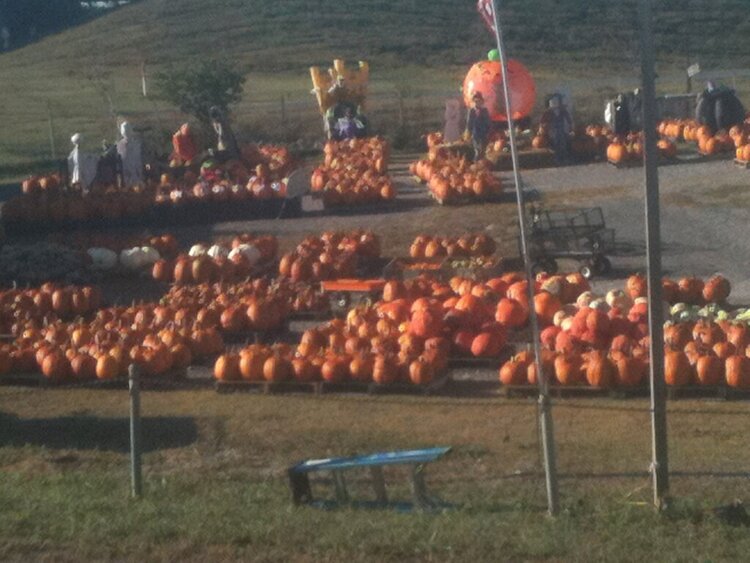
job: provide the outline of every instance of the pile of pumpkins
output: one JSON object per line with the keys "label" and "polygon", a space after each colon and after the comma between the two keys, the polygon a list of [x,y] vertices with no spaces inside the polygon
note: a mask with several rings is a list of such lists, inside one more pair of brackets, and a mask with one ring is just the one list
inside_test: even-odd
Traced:
{"label": "pile of pumpkins", "polygon": [[203,322],[187,315],[177,319],[178,311],[169,311],[167,307],[146,304],[138,306],[101,309],[90,322],[80,320],[68,323],[57,321],[38,328],[26,327],[14,342],[0,347],[0,374],[39,372],[51,382],[82,381],[94,379],[107,380],[124,376],[130,363],[140,365],[144,376],[158,376],[174,370],[183,370],[194,362],[219,354],[224,350],[224,342],[217,328],[205,327]]}
{"label": "pile of pumpkins", "polygon": [[396,196],[396,188],[388,173],[390,150],[386,141],[379,137],[339,141],[328,141],[324,147],[324,162],[313,171],[311,178],[311,189],[313,193],[321,195],[325,206],[357,205],[387,201],[392,201]]}
{"label": "pile of pumpkins", "polygon": [[273,330],[280,327],[291,313],[300,313],[325,311],[330,303],[320,289],[312,285],[300,283],[296,284],[286,279],[281,278],[273,280],[260,278],[255,280],[236,284],[222,283],[179,286],[172,286],[161,302],[177,310],[193,311],[206,324],[227,332],[262,331]]}
{"label": "pile of pumpkins", "polygon": [[[642,132],[630,133],[624,137],[618,136],[614,136],[611,141],[606,150],[606,156],[609,162],[617,164],[629,161],[637,161],[643,158],[644,141]],[[662,138],[657,141],[657,147],[660,157],[666,159],[674,159],[677,155],[677,147],[670,139]]]}
{"label": "pile of pumpkins", "polygon": [[454,154],[446,150],[432,148],[429,153],[428,158],[412,162],[409,167],[410,173],[421,181],[427,184],[431,194],[436,201],[441,204],[449,204],[470,201],[484,201],[500,195],[503,190],[501,180],[491,173],[492,163],[484,158],[472,164],[465,156]]}
{"label": "pile of pumpkins", "polygon": [[191,169],[185,171],[179,179],[168,173],[162,175],[159,183],[155,189],[155,201],[160,206],[177,205],[194,201],[239,201],[272,199],[285,197],[289,174],[297,167],[298,163],[287,147],[274,145],[243,145],[241,148],[242,160],[233,159],[221,164],[213,161],[205,161],[197,174]]}
{"label": "pile of pumpkins", "polygon": [[682,140],[689,143],[697,143],[699,152],[705,155],[712,155],[734,151],[746,143],[747,130],[745,125],[733,127],[728,134],[724,129],[714,133],[707,125],[701,125],[693,119],[684,119],[680,120],[665,120],[660,122],[657,127],[657,132],[663,139],[674,140]]}
{"label": "pile of pumpkins", "polygon": [[355,230],[350,232],[327,231],[318,237],[312,236],[305,238],[294,251],[283,255],[279,262],[279,275],[284,278],[288,278],[295,282],[318,282],[331,279],[342,279],[356,277],[357,268],[360,261],[376,259],[380,257],[380,239],[370,231]]}
{"label": "pile of pumpkins", "polygon": [[45,224],[76,224],[86,221],[116,221],[124,219],[140,218],[149,212],[155,204],[154,189],[137,186],[130,188],[109,187],[99,190],[84,193],[76,189],[64,189],[61,185],[59,189],[36,192],[24,193],[5,202],[2,211],[2,220],[5,225],[14,224],[32,225]]}
{"label": "pile of pumpkins", "polygon": [[[383,290],[382,299],[374,304],[359,305],[351,309],[344,319],[337,319],[305,331],[295,349],[252,347],[237,355],[230,354],[219,359],[215,366],[215,376],[222,380],[260,380],[277,381],[277,369],[280,361],[282,379],[372,382],[383,384],[401,382],[427,384],[444,372],[451,356],[487,358],[499,358],[506,348],[508,333],[526,326],[529,312],[526,282],[520,273],[510,273],[487,282],[479,282],[466,278],[454,278],[447,284],[424,275],[405,282],[389,280]],[[566,277],[556,277],[549,287],[565,287],[565,293],[560,298],[552,296],[540,280],[535,288],[534,308],[545,318],[551,318],[563,305],[562,299],[573,299],[589,286],[579,273]]]}
{"label": "pile of pumpkins", "polygon": [[[639,386],[644,383],[647,375],[649,358],[647,283],[643,276],[635,275],[627,279],[625,290],[612,290],[604,297],[598,297],[588,292],[581,293],[574,304],[563,306],[551,317],[540,315],[542,352],[541,363],[552,385],[588,385],[602,388]],[[669,386],[725,384],[736,387],[750,387],[750,358],[746,357],[748,341],[746,323],[700,319],[696,321],[668,321],[665,325],[665,381]],[[695,303],[725,303],[731,289],[728,280],[717,275],[704,282],[692,276],[676,281],[665,279],[662,284],[665,302]],[[498,378],[505,385],[537,384],[536,367],[531,353],[525,351],[516,355],[501,367]]]}
{"label": "pile of pumpkins", "polygon": [[417,236],[410,246],[409,254],[412,259],[430,259],[448,257],[448,258],[479,257],[489,256],[495,253],[497,246],[495,241],[488,235],[480,233],[478,234],[468,234],[457,237],[447,237],[424,235]]}
{"label": "pile of pumpkins", "polygon": [[[580,160],[590,160],[602,155],[606,152],[606,148],[613,137],[612,131],[608,127],[594,124],[590,124],[576,129],[570,143],[570,150],[573,156]],[[550,148],[552,144],[549,128],[545,125],[541,124],[532,140],[531,146],[535,149],[541,149]]]}
{"label": "pile of pumpkins", "polygon": [[[146,181],[141,185],[121,187],[109,186],[98,186],[84,193],[79,186],[66,187],[58,174],[28,177],[22,184],[22,193],[3,204],[2,219],[5,224],[75,224],[92,220],[116,221],[143,217],[156,207],[177,206],[189,201],[199,202],[281,198],[285,197],[288,175],[298,165],[288,149],[282,146],[261,146],[257,147],[243,147],[244,160],[231,160],[221,165],[208,162],[197,173],[191,169],[185,171],[179,179],[168,173],[162,175],[159,181]],[[250,170],[245,162],[258,163]]]}
{"label": "pile of pumpkins", "polygon": [[173,259],[160,259],[153,263],[152,276],[157,281],[180,284],[203,283],[211,283],[220,281],[233,282],[247,278],[256,273],[261,265],[270,263],[275,259],[278,251],[278,240],[272,236],[255,236],[247,234],[236,237],[230,242],[212,244],[198,243],[192,246],[187,254],[180,254]]}
{"label": "pile of pumpkins", "polygon": [[46,283],[36,289],[11,289],[0,292],[0,333],[20,336],[24,329],[30,327],[38,328],[61,319],[66,320],[89,315],[101,306],[101,291],[95,286],[76,286],[72,285],[64,286],[51,283]]}

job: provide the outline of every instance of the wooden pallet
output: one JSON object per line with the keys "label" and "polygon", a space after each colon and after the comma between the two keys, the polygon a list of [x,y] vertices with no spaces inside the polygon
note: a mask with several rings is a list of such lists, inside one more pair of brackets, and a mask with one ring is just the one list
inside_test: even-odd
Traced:
{"label": "wooden pallet", "polygon": [[[9,374],[0,376],[0,385],[28,387],[36,387],[50,389],[87,389],[110,390],[121,390],[128,389],[129,383],[127,377],[121,377],[109,380],[100,380],[96,379],[80,381],[74,380],[53,381],[46,378],[41,373],[30,373],[26,374]],[[198,386],[206,386],[205,380],[187,377],[187,370],[182,369],[157,376],[143,376],[140,380],[140,386],[142,390],[157,390],[167,388],[186,388]]]}
{"label": "wooden pallet", "polygon": [[746,161],[735,158],[734,160],[735,166],[736,164],[739,168],[746,169],[750,169],[750,161]]}
{"label": "wooden pallet", "polygon": [[[607,159],[608,163],[618,169],[624,169],[639,168],[643,166],[643,160],[641,159],[629,160],[617,162]],[[663,166],[681,164],[688,162],[693,162],[693,160],[686,160],[678,158],[665,158],[661,157],[658,162],[658,166]]]}
{"label": "wooden pallet", "polygon": [[[648,387],[642,386],[627,388],[628,387],[614,388],[600,388],[582,385],[578,386],[566,386],[554,385],[549,388],[550,396],[556,398],[599,397],[605,397],[613,399],[623,399],[637,397],[647,397],[649,392]],[[500,395],[507,398],[520,397],[532,397],[537,396],[539,391],[537,385],[500,385]]]}
{"label": "wooden pallet", "polygon": [[303,393],[321,394],[342,393],[358,393],[374,395],[385,394],[418,394],[429,395],[445,387],[449,380],[449,376],[445,375],[434,380],[429,385],[417,385],[399,382],[388,384],[383,384],[348,381],[344,382],[337,382],[315,381],[311,382],[289,381],[280,382],[254,381],[215,381],[215,390],[219,393],[244,392],[252,392],[264,394]]}
{"label": "wooden pallet", "polygon": [[750,389],[741,389],[729,387],[725,385],[705,386],[688,385],[690,386],[670,387],[667,388],[667,395],[668,399],[673,400],[687,398],[711,398],[721,400],[745,400],[750,399]]}

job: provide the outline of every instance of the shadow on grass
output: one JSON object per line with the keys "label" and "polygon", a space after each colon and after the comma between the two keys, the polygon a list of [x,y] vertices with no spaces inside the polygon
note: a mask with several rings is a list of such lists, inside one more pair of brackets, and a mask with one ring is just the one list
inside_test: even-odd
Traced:
{"label": "shadow on grass", "polygon": [[[0,447],[10,446],[19,447],[27,445],[56,449],[100,450],[118,452],[129,452],[129,418],[104,418],[92,416],[68,416],[56,418],[47,418],[25,419],[0,412]],[[171,448],[185,447],[196,442],[198,438],[198,431],[194,419],[190,417],[145,417],[141,419],[142,437],[142,451],[146,453]]]}

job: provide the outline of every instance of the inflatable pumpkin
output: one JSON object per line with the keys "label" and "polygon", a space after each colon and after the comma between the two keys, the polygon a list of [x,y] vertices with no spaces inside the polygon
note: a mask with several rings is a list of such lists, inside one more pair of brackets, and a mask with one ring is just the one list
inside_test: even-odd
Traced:
{"label": "inflatable pumpkin", "polygon": [[[482,61],[473,65],[466,76],[463,86],[463,94],[466,107],[472,107],[472,98],[477,91],[481,93],[493,121],[507,121],[503,90],[501,65],[499,61]],[[524,65],[511,58],[508,62],[508,69],[511,103],[514,120],[521,119],[529,115],[534,106],[536,97],[536,89],[534,79]]]}

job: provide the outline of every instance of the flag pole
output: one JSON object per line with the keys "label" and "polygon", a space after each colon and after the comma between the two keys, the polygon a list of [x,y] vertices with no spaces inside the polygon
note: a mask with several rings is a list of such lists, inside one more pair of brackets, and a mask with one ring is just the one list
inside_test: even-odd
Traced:
{"label": "flag pole", "polygon": [[662,269],[661,261],[660,213],[656,119],[655,74],[651,0],[639,0],[641,65],[643,100],[643,111],[645,190],[646,246],[648,272],[648,311],[651,359],[650,366],[650,404],[652,428],[652,458],[653,502],[658,509],[665,509],[669,487],[666,400],[666,392],[664,375],[662,289],[661,284]]}
{"label": "flag pole", "polygon": [[512,115],[506,53],[498,13],[498,0],[492,0],[492,11],[495,35],[502,71],[503,92],[505,104],[514,181],[516,189],[522,257],[528,282],[529,302],[529,311],[536,370],[539,390],[538,405],[538,413],[541,430],[549,514],[554,517],[559,511],[559,497],[553,424],[549,392],[548,375],[542,368],[539,324],[534,304],[534,280],[527,242],[527,232],[523,186],[519,170],[518,157],[513,116]]}

